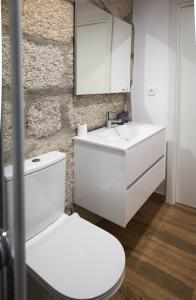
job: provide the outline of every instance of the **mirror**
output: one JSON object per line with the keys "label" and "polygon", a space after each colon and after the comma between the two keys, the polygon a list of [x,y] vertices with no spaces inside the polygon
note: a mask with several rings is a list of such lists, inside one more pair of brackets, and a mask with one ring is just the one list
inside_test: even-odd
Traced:
{"label": "mirror", "polygon": [[76,0],[76,10],[75,43],[76,63],[75,67],[76,81],[76,95],[78,95],[112,93],[125,93],[130,91],[130,75],[131,53],[131,42],[132,26],[124,21],[117,18],[95,5],[89,0]]}

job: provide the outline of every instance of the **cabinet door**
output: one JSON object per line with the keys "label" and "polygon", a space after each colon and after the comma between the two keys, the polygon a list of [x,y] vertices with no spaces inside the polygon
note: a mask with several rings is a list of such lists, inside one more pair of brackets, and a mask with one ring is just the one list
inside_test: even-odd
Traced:
{"label": "cabinet door", "polygon": [[130,64],[131,52],[131,40],[132,26],[129,24],[115,17],[114,16],[113,27],[112,46],[111,69],[111,93],[124,92],[130,92],[130,68],[131,62]]}
{"label": "cabinet door", "polygon": [[137,181],[133,184],[129,190],[127,190],[126,197],[126,210],[125,223],[127,224],[130,220],[142,206],[146,201],[149,197],[156,189],[165,178],[165,157],[161,158],[156,164]]}
{"label": "cabinet door", "polygon": [[77,91],[77,95],[84,94],[88,94],[109,93],[110,89],[111,49],[112,25],[112,19],[107,18],[109,19],[102,22],[97,22],[97,21],[85,24],[81,24],[77,26]]}
{"label": "cabinet door", "polygon": [[162,131],[140,143],[126,152],[126,183],[127,187],[133,183],[136,180],[145,172],[165,154],[165,130]]}

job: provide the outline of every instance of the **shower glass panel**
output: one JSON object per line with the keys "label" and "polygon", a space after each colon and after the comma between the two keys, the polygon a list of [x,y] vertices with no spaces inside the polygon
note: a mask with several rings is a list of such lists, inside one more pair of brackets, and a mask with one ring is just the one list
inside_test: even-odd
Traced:
{"label": "shower glass panel", "polygon": [[[1,68],[0,73],[0,86],[1,90],[0,97],[0,189],[0,300],[26,300],[26,281],[25,258],[25,245],[24,222],[24,199],[23,148],[24,125],[23,116],[23,95],[22,72],[22,50],[21,43],[22,39],[21,24],[21,0],[9,1],[8,13],[9,17],[9,34],[6,27],[2,24],[1,13],[0,18],[2,31],[0,33],[1,48],[0,57],[0,64]],[[12,164],[11,179],[13,182],[13,188],[12,197],[8,198],[6,189],[5,172],[5,167]],[[4,37],[2,43],[2,32]],[[10,198],[14,200],[10,203]],[[2,70],[2,64],[4,69]]]}

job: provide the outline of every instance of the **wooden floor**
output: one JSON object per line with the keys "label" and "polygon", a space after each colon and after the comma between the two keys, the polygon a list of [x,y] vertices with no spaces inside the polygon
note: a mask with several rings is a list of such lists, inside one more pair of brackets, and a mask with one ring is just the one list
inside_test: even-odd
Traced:
{"label": "wooden floor", "polygon": [[178,299],[191,300],[196,300],[196,209],[192,209],[179,204],[171,206],[165,204],[162,197],[154,194],[124,229],[106,220],[95,217],[83,210],[79,210],[80,215],[116,236],[121,242],[124,248],[126,255],[126,272],[124,281],[119,291],[111,300],[153,300],[159,300],[163,299],[174,300]]}

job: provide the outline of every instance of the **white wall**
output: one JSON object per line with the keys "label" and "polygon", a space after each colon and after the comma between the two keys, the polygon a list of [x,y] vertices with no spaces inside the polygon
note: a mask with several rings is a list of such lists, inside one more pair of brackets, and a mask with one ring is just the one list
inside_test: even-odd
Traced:
{"label": "white wall", "polygon": [[[132,100],[133,120],[140,122],[155,123],[163,125],[167,124],[168,109],[169,91],[169,37],[170,23],[169,25],[170,17],[170,0],[135,0],[134,9],[134,22],[136,34],[135,47],[135,55],[132,92]],[[148,88],[152,88],[151,87],[156,89],[156,96],[148,96]]]}

